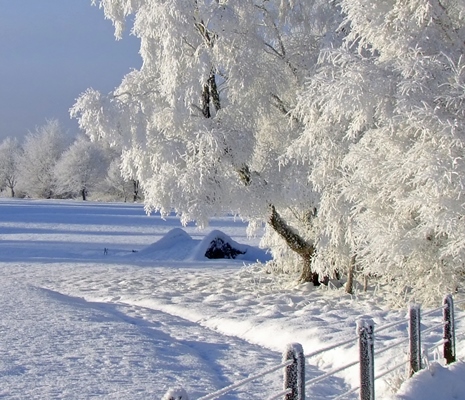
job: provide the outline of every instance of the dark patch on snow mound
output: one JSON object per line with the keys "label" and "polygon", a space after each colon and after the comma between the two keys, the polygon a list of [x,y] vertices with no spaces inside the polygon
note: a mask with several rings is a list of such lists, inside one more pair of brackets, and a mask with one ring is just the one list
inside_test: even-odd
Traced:
{"label": "dark patch on snow mound", "polygon": [[214,230],[206,235],[200,243],[196,247],[192,255],[191,260],[224,259],[232,259],[249,262],[254,262],[258,261],[262,262],[266,262],[271,259],[271,255],[264,250],[251,246],[239,243],[235,241],[229,236],[223,232],[218,230]]}
{"label": "dark patch on snow mound", "polygon": [[234,259],[240,254],[245,254],[247,250],[243,251],[239,250],[236,248],[232,247],[230,243],[225,242],[222,238],[218,237],[211,241],[210,246],[205,253],[205,257],[212,259]]}
{"label": "dark patch on snow mound", "polygon": [[213,230],[203,238],[196,248],[192,257],[194,260],[217,259],[239,259],[245,255],[250,247],[236,242],[229,236],[223,232],[218,230]]}

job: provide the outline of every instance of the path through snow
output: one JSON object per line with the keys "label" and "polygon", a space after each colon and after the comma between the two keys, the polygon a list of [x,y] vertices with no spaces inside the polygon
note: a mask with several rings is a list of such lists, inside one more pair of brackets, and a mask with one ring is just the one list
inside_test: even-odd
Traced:
{"label": "path through snow", "polygon": [[[24,399],[52,399],[87,398],[98,396],[111,399],[160,398],[168,387],[176,384],[188,387],[193,397],[218,389],[274,363],[280,364],[280,354],[248,343],[238,338],[225,336],[184,319],[162,312],[138,306],[117,304],[109,302],[92,302],[15,281],[2,281],[0,304],[4,317],[1,321],[0,362],[0,397]],[[280,383],[269,378],[254,385],[255,390],[262,392],[281,388]],[[249,398],[245,394],[237,393],[233,398]]]}

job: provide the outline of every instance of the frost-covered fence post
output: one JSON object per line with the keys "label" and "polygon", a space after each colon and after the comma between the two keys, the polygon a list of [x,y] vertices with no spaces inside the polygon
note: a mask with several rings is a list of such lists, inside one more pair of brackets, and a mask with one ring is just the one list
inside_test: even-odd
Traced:
{"label": "frost-covered fence post", "polygon": [[451,294],[445,296],[443,304],[444,304],[443,315],[444,328],[443,333],[444,344],[443,351],[446,364],[452,363],[456,361],[455,346],[455,333],[454,312],[453,299]]}
{"label": "frost-covered fence post", "polygon": [[421,361],[421,343],[420,310],[420,305],[411,305],[409,309],[409,333],[410,375],[411,376],[422,368]]}
{"label": "frost-covered fence post", "polygon": [[357,334],[359,338],[360,366],[360,400],[375,400],[374,393],[374,322],[370,319],[359,319],[357,322]]}
{"label": "frost-covered fence post", "polygon": [[305,359],[302,346],[298,343],[290,343],[287,347],[283,355],[283,362],[290,360],[294,362],[284,368],[284,389],[291,389],[292,391],[284,396],[284,400],[305,400]]}

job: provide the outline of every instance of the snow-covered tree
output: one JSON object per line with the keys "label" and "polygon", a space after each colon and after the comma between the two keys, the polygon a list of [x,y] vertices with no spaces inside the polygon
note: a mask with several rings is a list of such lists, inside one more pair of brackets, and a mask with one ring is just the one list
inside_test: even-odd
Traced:
{"label": "snow-covered tree", "polygon": [[105,192],[109,195],[116,198],[123,199],[125,202],[129,200],[137,201],[137,182],[132,179],[128,179],[123,177],[121,169],[121,161],[119,157],[112,160],[108,168],[107,174],[104,181],[103,187]]}
{"label": "snow-covered tree", "polygon": [[37,127],[35,131],[28,134],[23,145],[23,153],[18,165],[19,169],[18,185],[25,194],[31,197],[40,198],[51,198],[54,194],[55,181],[54,170],[55,165],[63,152],[68,146],[70,141],[57,120],[49,120],[43,126]]}
{"label": "snow-covered tree", "polygon": [[102,185],[109,166],[109,162],[105,155],[104,151],[98,143],[90,142],[86,137],[79,137],[62,155],[60,159],[57,163],[54,170],[56,185],[56,192],[62,195],[74,196],[79,195],[85,201],[89,192]]}
{"label": "snow-covered tree", "polygon": [[464,193],[465,177],[465,114],[464,110],[465,74],[463,55],[465,48],[465,4],[458,1],[427,0],[399,1],[341,0],[340,4],[345,13],[348,36],[341,46],[334,46],[321,53],[319,71],[309,78],[295,114],[305,122],[305,128],[289,149],[288,158],[310,164],[308,179],[321,194],[318,218],[315,266],[320,273],[336,267],[343,270],[354,266],[365,273],[384,277],[397,289],[413,288],[413,295],[417,297],[454,290],[464,275],[465,247]]}
{"label": "snow-covered tree", "polygon": [[398,289],[411,288],[416,296],[426,287],[441,292],[454,289],[464,275],[465,235],[463,192],[465,171],[464,149],[465,37],[465,5],[458,1],[426,0],[400,1],[342,0],[338,1],[232,0],[225,2],[198,0],[149,1],[101,0],[106,17],[112,20],[120,37],[128,15],[134,15],[134,34],[141,39],[142,68],[127,75],[119,87],[107,97],[91,89],[81,96],[71,111],[85,132],[94,139],[102,138],[122,148],[122,170],[125,175],[138,179],[144,192],[147,211],[160,210],[163,215],[175,209],[184,223],[194,219],[202,226],[215,214],[231,211],[250,221],[251,229],[267,221],[266,239],[278,261],[283,258],[304,260],[303,281],[315,278],[314,271],[326,276],[336,271],[351,276],[352,271],[385,278]]}
{"label": "snow-covered tree", "polygon": [[15,197],[15,188],[17,184],[18,176],[18,162],[22,153],[21,145],[19,143],[17,139],[7,138],[0,144],[0,188],[8,188],[10,191],[11,197]]}
{"label": "snow-covered tree", "polygon": [[126,202],[130,199],[135,202],[142,199],[142,195],[140,191],[140,187],[135,173],[133,169],[126,170],[122,170],[122,165],[121,155],[123,151],[120,145],[109,143],[106,137],[100,137],[98,141],[110,162],[105,180],[100,190],[102,195],[115,199],[114,198],[122,199]]}
{"label": "snow-covered tree", "polygon": [[175,209],[184,224],[192,220],[204,226],[213,215],[231,211],[250,221],[252,227],[268,222],[270,242],[279,242],[275,254],[279,255],[283,249],[291,249],[304,263],[303,280],[314,279],[310,266],[314,251],[312,221],[318,199],[303,170],[306,166],[279,162],[291,140],[296,139],[303,126],[298,118],[289,119],[289,113],[296,103],[297,93],[307,75],[311,74],[322,46],[329,42],[335,43],[341,35],[336,29],[340,21],[340,13],[334,1],[231,0],[226,2],[199,0],[150,1],[103,0],[98,3],[116,27],[116,35],[120,38],[127,16],[134,15],[133,33],[140,38],[143,64],[140,70],[129,73],[118,88],[107,97],[92,89],[82,94],[72,110],[72,115],[78,118],[81,128],[93,139],[103,138],[122,148],[122,167],[125,174],[138,180],[144,193],[147,212],[158,210],[164,215]]}

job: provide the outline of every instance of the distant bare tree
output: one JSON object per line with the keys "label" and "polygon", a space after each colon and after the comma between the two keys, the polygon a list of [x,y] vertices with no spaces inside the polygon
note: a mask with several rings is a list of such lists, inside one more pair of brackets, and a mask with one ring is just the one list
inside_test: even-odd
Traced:
{"label": "distant bare tree", "polygon": [[11,197],[15,197],[15,189],[18,179],[18,164],[22,151],[21,147],[17,139],[7,138],[0,144],[0,188],[8,188],[10,191]]}

